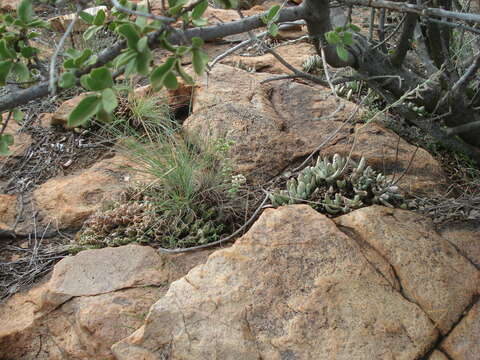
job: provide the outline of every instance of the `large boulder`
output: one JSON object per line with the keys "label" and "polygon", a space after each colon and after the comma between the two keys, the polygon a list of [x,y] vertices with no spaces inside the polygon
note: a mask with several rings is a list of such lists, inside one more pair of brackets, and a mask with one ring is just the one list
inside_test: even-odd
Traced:
{"label": "large boulder", "polygon": [[391,279],[371,264],[363,254],[360,246],[337,228],[332,221],[304,204],[274,209],[267,209],[249,231],[230,248],[216,251],[204,265],[197,266],[181,279],[171,284],[167,293],[151,309],[143,326],[129,337],[111,347],[117,359],[209,359],[213,357],[226,359],[419,359],[436,343],[438,332],[434,324],[417,304],[407,299],[391,285]]}
{"label": "large boulder", "polygon": [[[277,175],[294,162],[302,159],[316,149],[320,144],[325,143],[321,152],[321,156],[330,156],[336,153],[347,155],[351,152],[353,158],[358,159],[363,155],[375,168],[400,180],[399,184],[407,191],[426,193],[439,191],[445,181],[440,165],[429,153],[422,149],[418,150],[414,159],[409,163],[416,148],[403,140],[398,141],[398,135],[376,123],[365,125],[353,125],[361,119],[362,109],[358,110],[353,103],[343,100],[336,101],[329,88],[303,84],[292,81],[260,82],[270,75],[263,73],[252,74],[226,65],[216,65],[209,75],[200,80],[194,95],[192,115],[185,121],[184,128],[187,133],[209,139],[227,138],[234,141],[230,155],[235,171],[244,175],[254,184],[262,184]],[[408,170],[404,177],[399,175]],[[350,118],[348,124],[341,125]]]}
{"label": "large boulder", "polygon": [[[298,83],[285,81],[265,84],[259,82],[269,74],[253,74],[226,65],[216,65],[208,77],[201,80],[194,95],[193,106],[193,113],[184,123],[184,130],[193,136],[200,136],[208,141],[222,138],[234,141],[230,155],[236,172],[241,173],[255,184],[260,184],[279,174],[292,162],[309,154],[325,139],[340,126],[354,108],[352,103],[342,102],[343,108],[327,120],[313,120],[331,114],[335,108],[336,104],[328,89],[314,87]],[[348,125],[336,135],[334,141],[348,133]]]}
{"label": "large boulder", "polygon": [[0,307],[0,359],[39,359],[58,360],[67,358],[72,359],[98,360],[113,359],[110,347],[116,342],[129,335],[142,324],[150,306],[166,292],[170,283],[184,275],[193,267],[205,261],[210,251],[172,256],[160,255],[154,248],[131,245],[112,249],[87,250],[73,257],[68,257],[57,264],[49,281],[25,293],[15,295]]}
{"label": "large boulder", "polygon": [[379,205],[360,209],[346,215],[336,218],[335,222],[349,233],[352,238],[375,249],[392,267],[400,283],[403,296],[413,303],[418,304],[443,334],[447,334],[458,320],[464,311],[478,294],[480,289],[480,272],[464,257],[458,252],[456,248],[436,232],[433,222],[427,218],[409,211],[386,208]]}

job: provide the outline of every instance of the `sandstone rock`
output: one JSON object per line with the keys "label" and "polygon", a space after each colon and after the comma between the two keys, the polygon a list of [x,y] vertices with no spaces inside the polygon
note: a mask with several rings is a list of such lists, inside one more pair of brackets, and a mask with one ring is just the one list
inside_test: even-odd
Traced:
{"label": "sandstone rock", "polygon": [[[355,108],[353,104],[344,100],[339,101],[342,107],[335,113],[338,106],[329,89],[318,86],[310,86],[291,81],[280,81],[263,84],[259,82],[269,76],[263,73],[253,74],[224,65],[216,65],[208,77],[200,80],[194,94],[193,112],[183,125],[187,133],[209,139],[227,138],[234,141],[230,155],[236,172],[242,173],[255,184],[260,184],[279,174],[291,164],[309,154],[340,128],[342,129],[324,147],[320,155],[327,156],[337,153],[346,154],[350,152],[354,136],[349,132],[358,129],[356,145],[351,156],[356,159],[363,155],[376,170],[383,171],[388,175],[396,174],[396,180],[405,169],[410,169],[399,183],[405,191],[414,191],[420,193],[435,192],[442,188],[445,178],[437,161],[423,149],[419,149],[410,167],[408,165],[416,148],[402,140],[398,142],[398,137],[391,131],[375,123],[364,126],[358,125],[354,128],[347,124],[341,128],[343,122],[350,117]],[[353,116],[353,122],[360,119],[362,109]]]}
{"label": "sandstone rock", "polygon": [[57,125],[62,126],[65,128],[72,128],[67,125],[70,112],[74,109],[87,94],[88,93],[84,93],[74,97],[62,103],[53,114],[50,121],[50,125]]}
{"label": "sandstone rock", "polygon": [[56,177],[39,186],[34,192],[34,199],[45,224],[50,223],[53,227],[58,229],[79,228],[87,217],[101,208],[102,202],[114,200],[120,196],[122,192],[131,182],[131,178],[128,174],[132,165],[130,161],[121,155],[117,155],[113,158],[100,161],[90,168],[72,175]]}
{"label": "sandstone rock", "polygon": [[[63,259],[55,268],[54,273],[50,281],[23,294],[17,294],[0,308],[0,358],[7,358],[27,360],[40,359],[58,360],[67,358],[72,359],[99,360],[114,359],[110,349],[111,345],[129,335],[142,324],[150,306],[165,293],[170,282],[186,274],[190,268],[205,261],[210,251],[172,256],[159,255],[153,248],[132,245],[111,249],[91,250],[83,252],[74,257]],[[45,300],[57,299],[53,303]]]}
{"label": "sandstone rock", "polygon": [[401,285],[403,295],[410,301],[419,305],[443,334],[448,333],[467,307],[478,293],[480,282],[480,272],[448,242],[435,232],[432,221],[420,215],[408,211],[377,206],[360,209],[335,219],[337,224],[348,228],[356,237],[358,241],[365,242],[371,246],[390,263]]}
{"label": "sandstone rock", "polygon": [[426,150],[419,148],[416,152],[415,157],[411,160],[416,148],[402,139],[392,131],[374,122],[372,122],[367,125],[356,125],[355,132],[341,139],[333,145],[327,146],[322,150],[322,154],[332,156],[336,153],[344,155],[348,155],[352,146],[354,146],[353,150],[351,154],[352,158],[359,160],[363,155],[372,167],[388,175],[396,174],[395,178],[397,179],[408,169],[406,175],[397,183],[405,192],[426,195],[440,192],[443,188],[447,181],[439,163]]}
{"label": "sandstone rock", "polygon": [[354,241],[338,230],[332,221],[307,206],[298,205],[266,210],[249,231],[230,248],[216,251],[204,265],[198,266],[181,279],[171,284],[167,293],[151,309],[143,326],[129,337],[114,345],[112,349],[117,359],[210,359],[214,354],[218,359],[417,359],[424,355],[435,341],[437,332],[432,323],[417,305],[407,300],[389,285],[388,281],[369,264]]}
{"label": "sandstone rock", "polygon": [[55,266],[48,289],[43,296],[41,308],[54,308],[75,296],[89,296],[107,293],[121,289],[149,285],[160,285],[166,280],[158,277],[164,265],[157,253],[153,248],[134,245],[130,245],[117,248],[108,248],[82,251],[76,256],[66,257]]}
{"label": "sandstone rock", "polygon": [[441,344],[441,348],[451,359],[458,360],[474,360],[479,358],[480,352],[480,302],[477,302],[468,313]]}
{"label": "sandstone rock", "polygon": [[442,237],[443,237],[453,244],[460,252],[464,256],[470,260],[479,270],[480,268],[480,224],[476,221],[472,221],[470,222],[464,222],[448,223],[440,227],[438,230]]}
{"label": "sandstone rock", "polygon": [[[274,56],[270,54],[266,54],[261,56],[239,56],[241,55],[230,56],[221,61],[224,64],[237,67],[255,72],[264,72],[276,74],[285,74],[289,70],[277,61]],[[290,64],[298,69],[302,69],[302,65],[308,57],[315,54],[315,50],[311,44],[301,42],[287,46],[281,46],[275,49],[276,52]]]}
{"label": "sandstone rock", "polygon": [[[207,82],[205,78],[199,83],[199,87],[194,94],[193,113],[184,123],[184,128],[188,134],[214,140],[224,138],[235,141],[230,154],[236,172],[241,173],[254,183],[259,184],[282,172],[292,162],[309,154],[332,133],[341,126],[342,122],[354,108],[353,104],[342,100],[344,107],[329,119],[316,121],[312,119],[331,114],[336,107],[328,89],[300,84],[288,81],[263,84],[259,83],[268,74],[252,74],[225,65],[216,65],[210,74]],[[336,135],[334,140],[347,135],[348,125]],[[307,108],[304,104],[311,104]]]}
{"label": "sandstone rock", "polygon": [[0,194],[0,230],[11,231],[16,219],[16,215],[17,195]]}

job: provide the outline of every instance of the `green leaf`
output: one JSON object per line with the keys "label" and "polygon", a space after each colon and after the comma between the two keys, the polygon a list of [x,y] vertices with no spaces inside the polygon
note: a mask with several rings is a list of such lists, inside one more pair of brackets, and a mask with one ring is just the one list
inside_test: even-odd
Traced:
{"label": "green leaf", "polygon": [[346,46],[351,46],[353,43],[353,35],[352,33],[347,31],[348,32],[344,32],[343,37],[343,44]]}
{"label": "green leaf", "polygon": [[360,32],[361,29],[357,26],[353,24],[349,24],[348,26],[351,30],[356,32]]}
{"label": "green leaf", "polygon": [[30,46],[26,46],[21,49],[21,53],[25,58],[29,58],[35,55],[36,51],[36,49]]}
{"label": "green leaf", "polygon": [[81,125],[87,122],[89,118],[91,118],[97,111],[101,102],[101,98],[97,95],[89,95],[80,101],[80,102],[76,107],[71,113],[68,119],[68,126],[72,127],[76,127]]}
{"label": "green leaf", "polygon": [[17,122],[21,122],[24,118],[24,114],[21,110],[17,109],[14,109],[13,112],[13,119]]}
{"label": "green leaf", "polygon": [[271,24],[270,24],[268,28],[268,32],[271,36],[276,37],[278,34],[279,28],[277,24],[273,23]]}
{"label": "green leaf", "polygon": [[208,56],[206,53],[199,49],[195,49],[193,50],[192,51],[192,61],[193,67],[195,71],[198,75],[202,75],[205,67],[207,65],[208,61]]}
{"label": "green leaf", "polygon": [[325,32],[325,37],[328,43],[332,45],[338,44],[341,41],[339,36],[338,33],[334,32],[335,31],[331,31],[326,33]]}
{"label": "green leaf", "polygon": [[341,60],[346,61],[344,62],[348,61],[348,58],[349,54],[347,50],[343,46],[339,45],[337,45],[336,48],[337,54]]}
{"label": "green leaf", "polygon": [[178,82],[176,77],[174,73],[172,72],[168,72],[170,73],[167,73],[164,79],[164,83],[165,87],[169,89],[174,90],[178,88]]}
{"label": "green leaf", "polygon": [[105,13],[103,9],[100,9],[96,14],[94,19],[93,21],[93,25],[101,26],[103,25],[106,18],[106,17]]}
{"label": "green leaf", "polygon": [[151,51],[147,48],[148,49],[138,54],[136,58],[136,67],[137,71],[139,74],[147,76],[149,73],[149,69],[150,63],[153,57],[152,56]]}
{"label": "green leaf", "polygon": [[273,22],[278,20],[280,8],[281,8],[280,5],[273,5],[269,10],[266,17],[268,21],[266,22]]}
{"label": "green leaf", "polygon": [[192,77],[187,73],[185,71],[181,65],[180,61],[177,61],[175,67],[180,76],[182,77],[186,84],[193,85],[194,83],[194,81]]}
{"label": "green leaf", "polygon": [[101,108],[97,111],[96,116],[97,120],[98,120],[103,123],[106,123],[110,122],[113,118],[113,116],[108,112]]}
{"label": "green leaf", "polygon": [[169,57],[164,64],[158,67],[154,70],[152,72],[150,76],[150,81],[153,87],[159,89],[157,88],[161,88],[164,84],[165,77],[170,73],[178,60],[174,57]]}
{"label": "green leaf", "polygon": [[8,61],[4,61],[0,62],[0,86],[5,86],[6,82],[6,80],[11,69],[13,64],[12,62],[7,60]]}
{"label": "green leaf", "polygon": [[59,81],[59,86],[62,88],[70,88],[74,86],[76,82],[76,76],[71,72],[67,72],[63,73]]}
{"label": "green leaf", "polygon": [[199,27],[204,26],[208,24],[208,20],[204,18],[199,18],[197,19],[192,19],[192,24],[197,27]]}
{"label": "green leaf", "polygon": [[144,37],[140,39],[137,44],[137,48],[138,52],[142,53],[148,49],[149,49],[148,44],[148,38],[146,37]]}
{"label": "green leaf", "polygon": [[191,39],[192,45],[195,48],[201,48],[204,44],[204,40],[198,37],[194,37]]}
{"label": "green leaf", "polygon": [[91,25],[93,26],[88,27],[86,31],[84,32],[83,36],[84,40],[88,40],[94,36],[101,28],[101,26]]}
{"label": "green leaf", "polygon": [[15,62],[11,70],[11,74],[12,73],[17,77],[18,81],[23,82],[30,80],[30,72],[28,68],[24,63],[20,62]]}
{"label": "green leaf", "polygon": [[95,17],[92,15],[84,11],[82,11],[81,13],[80,11],[79,17],[87,23],[91,25],[93,24]]}
{"label": "green leaf", "polygon": [[65,69],[72,69],[77,68],[75,64],[74,59],[66,59],[68,60],[64,61],[63,66]]}
{"label": "green leaf", "polygon": [[79,68],[89,59],[92,54],[93,53],[91,49],[85,49],[80,55],[75,57],[75,62],[74,60],[75,67]]}
{"label": "green leaf", "polygon": [[104,89],[113,87],[114,83],[113,84],[113,79],[111,73],[109,69],[105,67],[100,67],[92,70],[86,79],[86,83],[88,86],[89,90],[99,91]]}
{"label": "green leaf", "polygon": [[13,136],[10,134],[4,134],[0,135],[0,155],[5,156],[10,155],[9,146],[13,145],[14,141]]}
{"label": "green leaf", "polygon": [[208,0],[204,0],[202,1],[194,7],[194,8],[191,15],[192,19],[199,19],[204,13],[208,7]]}
{"label": "green leaf", "polygon": [[228,9],[232,8],[236,8],[238,5],[238,0],[217,0],[224,8]]}
{"label": "green leaf", "polygon": [[0,40],[0,55],[1,59],[15,59],[16,57],[16,53],[8,47],[7,43],[5,39],[1,39],[3,40]]}
{"label": "green leaf", "polygon": [[114,64],[115,68],[119,68],[125,65],[131,61],[132,60],[136,58],[137,54],[135,51],[130,49],[120,55],[114,60]]}
{"label": "green leaf", "polygon": [[116,97],[115,93],[112,89],[108,88],[102,91],[102,106],[105,111],[109,113],[112,113],[118,105],[117,97]]}
{"label": "green leaf", "polygon": [[33,14],[32,0],[22,0],[17,10],[17,13],[19,18],[24,24],[28,24],[32,20]]}
{"label": "green leaf", "polygon": [[136,49],[137,44],[140,39],[140,37],[137,31],[133,25],[129,23],[121,25],[117,28],[117,32],[126,38],[127,40],[128,47],[131,49]]}

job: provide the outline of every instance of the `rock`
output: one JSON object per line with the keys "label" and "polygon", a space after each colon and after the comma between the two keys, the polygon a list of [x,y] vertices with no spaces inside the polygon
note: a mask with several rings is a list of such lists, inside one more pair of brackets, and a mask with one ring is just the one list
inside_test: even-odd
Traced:
{"label": "rock", "polygon": [[[5,134],[9,134],[13,135],[14,144],[9,147],[10,155],[8,156],[15,157],[20,157],[24,155],[26,151],[30,146],[32,142],[31,136],[27,133],[21,132],[22,128],[12,117],[8,123],[5,129]],[[2,116],[2,120],[5,121],[9,113],[4,113]],[[0,161],[3,159],[0,157]]]}
{"label": "rock", "polygon": [[40,126],[46,128],[52,126],[52,119],[54,114],[50,113],[43,113],[39,115],[37,119],[39,127]]}
{"label": "rock", "polygon": [[[76,14],[72,13],[71,14],[63,15],[51,18],[48,21],[51,26],[51,28],[60,33],[64,33],[74,18]],[[91,26],[80,18],[73,26],[73,32],[84,32]],[[85,12],[95,17],[99,11],[103,10],[108,18],[109,12],[106,6],[98,6],[96,7],[89,8],[82,10]]]}
{"label": "rock", "polygon": [[82,251],[76,256],[66,257],[55,266],[48,288],[44,294],[40,308],[54,308],[75,296],[89,296],[113,292],[120,289],[151,285],[159,286],[166,280],[158,277],[164,264],[154,248],[132,245],[115,248],[108,248]]}
{"label": "rock", "polygon": [[[208,85],[205,77],[198,82],[199,88],[195,91],[193,103],[193,113],[184,123],[185,132],[193,136],[199,136],[207,140],[228,139],[235,141],[230,154],[235,171],[244,175],[253,183],[260,184],[279,174],[292,162],[310,154],[317,146],[342,125],[343,120],[354,110],[354,104],[342,100],[343,109],[327,119],[316,121],[312,119],[331,114],[336,107],[335,101],[327,88],[314,87],[290,81],[283,81],[263,84],[259,83],[268,74],[251,74],[245,71],[219,64],[215,66],[208,78]],[[347,125],[333,138],[334,142],[349,132]],[[305,108],[306,103],[311,105]]]}
{"label": "rock", "polygon": [[[199,82],[194,94],[192,115],[185,121],[184,128],[187,133],[207,139],[227,138],[234,141],[230,155],[235,171],[244,175],[255,184],[261,184],[280,174],[290,165],[308,155],[337,131],[336,135],[322,148],[321,156],[330,156],[337,152],[347,156],[350,152],[354,136],[349,132],[357,129],[356,145],[352,153],[354,159],[365,156],[367,163],[379,171],[385,170],[386,175],[396,174],[396,180],[405,169],[409,170],[399,183],[403,190],[421,193],[438,192],[446,180],[438,162],[422,148],[418,150],[412,164],[408,166],[415,147],[402,140],[398,143],[398,137],[391,131],[374,122],[366,126],[360,125],[353,127],[348,124],[341,126],[355,110],[355,106],[348,101],[340,100],[341,109],[335,112],[338,106],[329,89],[319,86],[311,86],[291,81],[279,81],[260,84],[268,75],[263,73],[253,74],[224,65],[216,65],[210,73],[208,81],[204,78]],[[361,108],[353,117],[352,122],[360,120],[362,112]]]}
{"label": "rock", "polygon": [[132,184],[132,177],[128,173],[133,165],[130,160],[121,155],[116,155],[115,157],[101,161],[87,169],[68,176],[61,176],[53,178],[38,187],[34,192],[34,199],[39,210],[44,225],[49,224],[54,228],[63,229],[76,229],[80,228],[84,220],[93,213],[101,208],[103,202],[112,201],[119,198],[128,185]]}
{"label": "rock", "polygon": [[[408,169],[406,175],[398,183],[404,192],[425,195],[429,195],[441,192],[447,182],[446,178],[438,161],[425,150],[420,148],[415,152],[416,147],[399,138],[394,132],[374,122],[371,122],[367,125],[355,125],[355,132],[341,139],[333,145],[327,146],[321,151],[323,155],[332,156],[336,153],[348,155],[353,145],[352,158],[358,160],[363,156],[371,166],[387,175],[394,175],[397,180]],[[415,157],[411,160],[414,153]]]}
{"label": "rock", "polygon": [[446,223],[438,228],[439,233],[459,250],[461,254],[471,261],[479,270],[480,268],[480,223],[476,221],[467,221],[463,222]]}
{"label": "rock", "polygon": [[[205,261],[210,251],[172,256],[161,255],[153,248],[134,245],[116,248],[84,251],[73,257],[66,258],[56,265],[54,272],[50,281],[23,294],[17,294],[0,307],[0,358],[7,358],[27,360],[40,359],[58,360],[67,358],[72,359],[99,360],[114,359],[110,349],[111,345],[129,335],[142,324],[150,306],[167,291],[169,283],[186,274],[189,269]],[[57,299],[52,303],[47,300]]]}
{"label": "rock", "polygon": [[357,210],[349,214],[336,218],[335,222],[339,225],[347,228],[352,237],[363,243],[367,243],[386,259],[393,269],[400,283],[403,295],[410,301],[419,305],[443,334],[447,334],[478,293],[480,282],[480,272],[448,242],[435,232],[433,222],[429,219],[409,211],[394,209],[378,206],[372,206]]}
{"label": "rock", "polygon": [[451,359],[458,360],[474,360],[479,358],[480,350],[480,302],[477,302],[468,313],[441,344],[441,348]]}
{"label": "rock", "polygon": [[[241,55],[230,56],[221,61],[224,64],[237,67],[252,72],[264,72],[276,74],[284,74],[290,70],[285,67],[271,54],[266,54],[261,56],[239,56]],[[294,44],[275,48],[276,52],[291,65],[298,69],[302,69],[302,65],[310,56],[315,54],[315,50],[311,44],[301,42]]]}
{"label": "rock", "polygon": [[151,309],[142,328],[112,347],[116,359],[210,359],[213,354],[220,359],[417,359],[423,356],[435,342],[438,334],[433,324],[417,305],[407,300],[366,260],[356,242],[338,230],[332,221],[304,204],[273,209],[266,209],[249,231],[230,248],[217,251],[211,255],[206,263],[193,269],[185,276],[171,285],[167,293]]}
{"label": "rock", "polygon": [[72,128],[67,125],[69,115],[72,111],[88,93],[83,93],[68,100],[62,103],[53,114],[50,121],[50,125],[57,125],[62,126],[67,129]]}
{"label": "rock", "polygon": [[12,231],[16,219],[16,215],[17,195],[0,194],[0,230],[8,231]]}

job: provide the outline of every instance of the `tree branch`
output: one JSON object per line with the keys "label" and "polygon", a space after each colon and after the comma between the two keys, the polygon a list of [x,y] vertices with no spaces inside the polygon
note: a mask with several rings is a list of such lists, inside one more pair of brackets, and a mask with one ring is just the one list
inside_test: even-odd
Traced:
{"label": "tree branch", "polygon": [[[194,28],[172,34],[169,40],[172,44],[181,44],[184,38],[190,39],[194,37],[199,37],[206,41],[241,33],[265,26],[261,18],[265,14],[260,14],[235,21],[199,28]],[[48,82],[43,82],[37,85],[0,98],[0,112],[11,109],[37,99],[48,96]],[[93,69],[102,66],[116,58],[126,46],[126,41],[120,41],[99,54],[97,62],[93,65],[77,73],[77,77],[90,72]],[[278,22],[287,22],[294,21],[306,18],[306,8],[302,5],[282,9],[279,15]],[[165,30],[163,28],[148,35],[150,49],[159,46],[158,36]]]}

